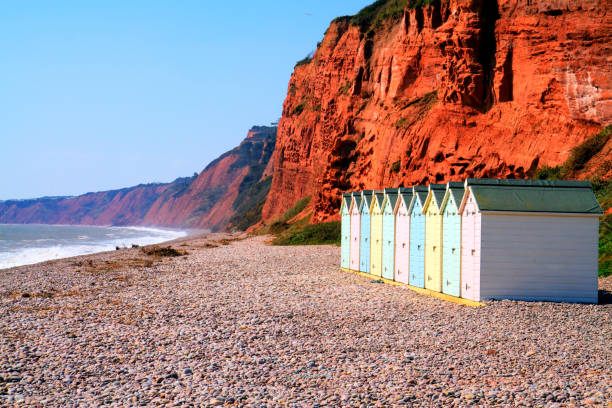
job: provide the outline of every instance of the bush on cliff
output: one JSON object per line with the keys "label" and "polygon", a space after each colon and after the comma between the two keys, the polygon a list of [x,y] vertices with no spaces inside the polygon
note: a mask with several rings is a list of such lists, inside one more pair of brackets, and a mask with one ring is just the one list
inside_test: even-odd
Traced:
{"label": "bush on cliff", "polygon": [[278,218],[271,222],[269,226],[265,227],[262,231],[264,233],[269,233],[277,235],[281,234],[290,229],[296,227],[295,223],[290,225],[288,221],[289,221],[304,210],[309,203],[312,196],[308,196],[298,201],[282,215]]}
{"label": "bush on cliff", "polygon": [[599,133],[572,149],[569,157],[562,167],[562,173],[565,175],[569,175],[575,172],[575,171],[583,169],[585,164],[594,156],[599,152],[612,136],[612,125],[608,125],[602,129]]}
{"label": "bush on cliff", "polygon": [[332,222],[317,224],[309,224],[310,219],[310,215],[305,216],[295,222],[294,218],[304,211],[310,202],[311,196],[298,200],[298,201],[282,215],[258,232],[262,234],[271,234],[276,236],[271,243],[274,245],[305,245],[340,244],[340,222]]}
{"label": "bush on cliff", "polygon": [[[364,8],[358,13],[349,19],[350,23],[361,27],[364,32],[374,29],[382,25],[385,21],[390,20],[397,21],[402,15],[406,7],[414,8],[421,7],[432,4],[438,0],[379,0]],[[346,16],[341,18],[347,19]]]}
{"label": "bush on cliff", "polygon": [[[271,186],[272,176],[270,176],[254,184],[243,194],[239,193],[239,196],[234,203],[235,212],[229,221],[228,229],[235,229],[244,231],[261,220],[262,210]],[[242,183],[239,189],[242,190]]]}
{"label": "bush on cliff", "polygon": [[308,56],[299,61],[295,64],[295,67],[298,67],[304,65],[308,65],[312,61],[312,57]]}
{"label": "bush on cliff", "polygon": [[608,214],[600,220],[599,245],[599,263],[598,274],[600,277],[604,277],[612,275],[612,214]]}
{"label": "bush on cliff", "polygon": [[[612,275],[612,214],[607,214],[600,220],[599,233],[599,276],[603,277]],[[604,212],[608,211],[612,206],[612,180],[604,181],[600,179],[596,179],[592,181],[595,194]]]}
{"label": "bush on cliff", "polygon": [[553,167],[547,166],[538,169],[535,175],[535,179],[548,180],[553,180],[570,178],[575,176],[577,171],[582,170],[588,161],[601,151],[605,144],[609,141],[612,136],[612,125],[608,125],[595,135],[571,149],[569,157],[562,165]]}
{"label": "bush on cliff", "polygon": [[303,100],[299,103],[299,104],[292,108],[292,109],[290,112],[290,116],[296,115],[300,115],[304,110],[307,104],[307,101]]}
{"label": "bush on cliff", "polygon": [[[612,136],[612,125],[605,127],[597,134],[572,149],[569,157],[563,165],[552,167],[548,166],[538,169],[535,175],[535,179],[548,180],[558,180],[572,178],[576,177],[578,171],[583,169],[587,162],[593,157],[598,154]],[[600,220],[599,231],[599,264],[598,273],[600,277],[603,277],[612,275],[612,214],[607,214]],[[597,176],[590,180],[593,186],[593,190],[597,199],[605,214],[612,206],[612,180],[604,180]],[[608,170],[603,169],[605,173]]]}

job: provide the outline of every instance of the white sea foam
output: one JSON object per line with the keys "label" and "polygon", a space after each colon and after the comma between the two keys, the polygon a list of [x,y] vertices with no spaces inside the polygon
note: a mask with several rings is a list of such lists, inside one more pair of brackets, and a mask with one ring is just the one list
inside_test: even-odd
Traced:
{"label": "white sea foam", "polygon": [[97,246],[91,245],[73,246],[57,246],[41,248],[27,248],[16,250],[15,252],[3,253],[0,254],[0,269],[37,263],[50,260],[88,254],[110,250],[115,248],[102,245]]}
{"label": "white sea foam", "polygon": [[[134,244],[139,245],[145,245],[156,244],[188,235],[185,231],[170,230],[144,227],[102,227],[60,226],[42,226],[39,232],[32,226],[6,226],[0,225],[0,269],[37,263],[45,261],[112,250],[118,246],[123,247],[128,247]],[[17,239],[18,234],[24,234],[20,227],[36,239]],[[84,234],[82,229],[90,229],[90,233]],[[47,235],[39,238],[35,234],[43,234]],[[113,233],[108,233],[111,228]]]}

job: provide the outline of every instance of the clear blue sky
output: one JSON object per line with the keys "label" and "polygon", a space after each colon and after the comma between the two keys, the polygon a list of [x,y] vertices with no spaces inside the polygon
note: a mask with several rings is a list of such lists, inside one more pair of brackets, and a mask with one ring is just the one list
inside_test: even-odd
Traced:
{"label": "clear blue sky", "polygon": [[165,182],[200,171],[214,158],[238,144],[252,125],[269,123],[279,119],[293,65],[313,50],[333,17],[355,13],[373,1],[324,0],[302,1],[168,1],[42,1],[14,0],[3,3],[0,20],[0,199],[27,198],[49,195],[74,195],[150,182]]}

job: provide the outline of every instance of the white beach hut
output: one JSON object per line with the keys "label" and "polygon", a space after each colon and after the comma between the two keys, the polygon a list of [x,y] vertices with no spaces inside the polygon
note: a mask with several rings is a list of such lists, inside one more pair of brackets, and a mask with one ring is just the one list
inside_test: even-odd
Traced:
{"label": "white beach hut", "polygon": [[361,217],[360,211],[361,203],[361,192],[353,192],[352,197],[351,204],[349,209],[350,219],[350,270],[359,271],[360,259],[360,247],[361,239],[360,235]]}
{"label": "white beach hut", "polygon": [[348,269],[350,266],[350,215],[349,210],[351,203],[352,199],[352,195],[349,193],[345,193],[342,195],[340,212],[341,216],[341,267]]}
{"label": "white beach hut", "polygon": [[499,180],[491,179],[467,179],[465,183],[465,193],[459,210],[461,214],[461,296],[470,300],[503,299],[596,303],[598,299],[597,261],[598,253],[598,222],[602,211],[593,193],[591,183],[581,181]]}

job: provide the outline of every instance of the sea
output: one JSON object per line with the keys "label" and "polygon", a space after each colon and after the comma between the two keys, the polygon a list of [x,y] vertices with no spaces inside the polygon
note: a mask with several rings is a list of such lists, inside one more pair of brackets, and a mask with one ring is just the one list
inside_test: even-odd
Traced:
{"label": "sea", "polygon": [[134,244],[139,245],[150,245],[179,238],[187,235],[186,231],[167,229],[143,227],[110,227],[88,226],[48,225],[0,225],[0,269],[36,263],[50,260],[113,250],[117,247],[130,247]]}

